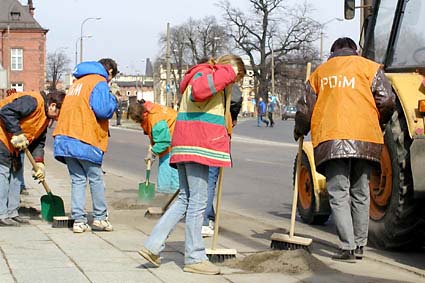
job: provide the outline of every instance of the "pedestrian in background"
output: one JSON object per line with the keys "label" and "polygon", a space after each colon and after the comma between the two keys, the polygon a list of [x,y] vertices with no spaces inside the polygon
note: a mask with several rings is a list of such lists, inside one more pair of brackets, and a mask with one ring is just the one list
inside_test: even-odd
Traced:
{"label": "pedestrian in background", "polygon": [[233,55],[224,55],[218,59],[216,64],[212,59],[210,62],[196,65],[187,71],[181,83],[180,88],[183,93],[172,140],[171,164],[177,167],[179,174],[180,190],[179,197],[161,218],[139,252],[143,257],[156,266],[160,266],[160,253],[164,248],[165,241],[180,220],[185,216],[185,264],[183,271],[204,274],[220,274],[220,269],[209,261],[206,255],[205,248],[201,233],[204,212],[207,204],[207,195],[208,171],[210,166],[221,167],[231,167],[230,145],[225,122],[225,88],[244,77],[246,72],[244,64],[240,57]]}
{"label": "pedestrian in background", "polygon": [[24,151],[30,144],[30,150],[38,166],[37,170],[33,172],[33,178],[39,181],[43,181],[45,176],[44,155],[44,149],[48,124],[52,120],[56,120],[59,115],[62,102],[64,99],[65,93],[58,91],[50,93],[48,97],[43,93],[35,92],[26,92],[14,93],[0,101],[0,201],[0,226],[18,226],[21,224],[29,224],[28,220],[20,217],[18,213],[20,198],[21,184],[23,176],[23,165],[21,161],[20,151]]}
{"label": "pedestrian in background", "polygon": [[66,164],[71,178],[71,213],[74,220],[73,233],[80,233],[92,230],[87,221],[87,216],[85,211],[86,185],[88,180],[92,197],[93,217],[92,229],[100,231],[112,231],[113,227],[108,220],[108,215],[102,169],[103,154],[107,151],[109,122],[117,108],[117,100],[110,92],[108,84],[118,73],[116,61],[108,58],[93,62],[83,62],[77,65],[72,75],[77,79],[69,89],[62,107],[62,114],[52,135],[55,137],[53,146],[54,154],[56,159]]}
{"label": "pedestrian in background", "polygon": [[[311,127],[311,137],[314,149],[314,158],[317,171],[326,176],[327,188],[330,198],[330,203],[336,227],[341,249],[332,259],[351,262],[363,257],[363,247],[367,244],[369,212],[369,175],[374,162],[378,167],[384,141],[382,133],[384,126],[389,120],[394,110],[395,98],[389,82],[385,76],[381,65],[357,55],[355,42],[349,38],[339,38],[332,44],[330,58],[315,70],[308,80],[305,95],[298,101],[295,121],[294,136],[296,140],[302,135],[307,135]],[[338,78],[339,81],[333,83],[329,78]]]}
{"label": "pedestrian in background", "polygon": [[270,127],[273,127],[275,123],[274,122],[273,117],[275,110],[275,106],[276,104],[272,97],[271,97],[269,93],[269,102],[267,106],[267,113],[270,124]]}
{"label": "pedestrian in background", "polygon": [[257,127],[261,127],[261,122],[262,122],[266,124],[266,127],[268,127],[269,123],[267,120],[264,120],[264,117],[266,113],[266,103],[264,102],[262,97],[260,97],[258,101],[257,112]]}
{"label": "pedestrian in background", "polygon": [[123,98],[118,89],[115,93],[115,94],[117,101],[117,108],[115,112],[116,118],[116,124],[117,126],[121,125],[122,111],[123,102]]}
{"label": "pedestrian in background", "polygon": [[145,135],[148,135],[152,147],[145,159],[146,161],[150,160],[153,162],[159,155],[157,181],[157,191],[161,193],[174,193],[179,187],[178,171],[170,165],[171,140],[177,116],[177,113],[174,109],[148,101],[142,100],[132,104],[130,107],[130,118],[141,125]]}
{"label": "pedestrian in background", "polygon": [[[215,191],[219,174],[219,167],[211,166],[209,167],[208,182],[208,193],[207,206],[204,215],[202,230],[202,237],[210,237],[213,235],[214,231],[215,214],[214,205]],[[237,118],[241,109],[243,100],[241,91],[237,84],[233,84],[232,89],[231,97],[230,114],[229,121],[232,121],[232,125],[227,126],[229,136],[230,138],[232,133],[232,129],[237,123]]]}

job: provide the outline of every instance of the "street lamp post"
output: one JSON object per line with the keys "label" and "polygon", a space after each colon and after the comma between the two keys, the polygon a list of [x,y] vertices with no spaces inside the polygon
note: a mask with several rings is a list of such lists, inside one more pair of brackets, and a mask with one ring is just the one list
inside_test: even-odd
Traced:
{"label": "street lamp post", "polygon": [[[78,37],[75,44],[75,65],[79,64],[78,63],[78,43],[81,39],[81,37]],[[90,38],[93,36],[91,35],[87,35],[82,37],[86,38]]]}
{"label": "street lamp post", "polygon": [[84,39],[83,32],[83,27],[85,23],[89,20],[99,20],[102,18],[100,17],[90,17],[85,19],[84,19],[82,23],[81,22],[80,39],[80,62],[84,61],[83,60],[83,37]]}
{"label": "street lamp post", "polygon": [[323,61],[323,40],[324,34],[323,30],[326,25],[336,20],[339,21],[345,21],[341,18],[333,18],[323,23],[319,23],[320,25],[320,61]]}

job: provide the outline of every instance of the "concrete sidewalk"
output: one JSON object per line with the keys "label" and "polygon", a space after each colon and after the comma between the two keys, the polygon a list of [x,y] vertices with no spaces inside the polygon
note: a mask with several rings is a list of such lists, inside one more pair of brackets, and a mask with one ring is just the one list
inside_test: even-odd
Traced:
{"label": "concrete sidewalk", "polygon": [[[315,242],[312,252],[313,256],[323,262],[329,268],[312,273],[294,274],[272,273],[255,273],[222,267],[222,275],[210,276],[182,272],[184,248],[184,223],[179,224],[168,240],[166,249],[162,255],[162,264],[160,268],[154,268],[141,257],[137,253],[157,220],[144,218],[144,212],[148,205],[137,200],[137,180],[132,180],[108,171],[105,177],[111,222],[114,226],[115,232],[90,232],[76,235],[68,228],[52,228],[50,224],[43,221],[37,216],[31,217],[31,225],[12,228],[0,226],[0,282],[171,282],[228,282],[243,283],[266,282],[270,283],[293,282],[425,282],[425,277],[368,257],[356,264],[340,263],[330,260],[330,255],[336,250],[332,247]],[[271,232],[283,231],[277,227],[283,223],[269,223],[260,219],[255,219],[224,210],[222,215],[222,227],[219,242],[221,248],[235,248],[238,252],[238,257],[242,258],[256,252],[269,250]],[[68,214],[70,209],[70,182],[66,167],[53,159],[51,153],[47,150],[46,155],[47,181],[55,195],[62,196]],[[31,187],[29,196],[22,196],[22,206],[40,209],[40,196],[44,194],[42,186],[26,178],[27,186]],[[87,192],[87,212],[91,211],[91,198]],[[159,196],[150,206],[164,201],[164,197]],[[308,230],[299,229],[299,233],[308,235]],[[206,247],[210,246],[212,239],[206,239]],[[30,176],[28,164],[26,164],[26,176]],[[323,236],[322,241],[333,241]]]}

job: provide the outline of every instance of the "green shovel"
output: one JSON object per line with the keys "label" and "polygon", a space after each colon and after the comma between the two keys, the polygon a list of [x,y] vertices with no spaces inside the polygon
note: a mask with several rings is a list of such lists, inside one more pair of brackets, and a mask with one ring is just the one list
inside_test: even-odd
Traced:
{"label": "green shovel", "polygon": [[[45,180],[41,182],[47,194],[42,196],[40,200],[41,204],[41,215],[43,219],[49,222],[52,222],[54,216],[65,216],[64,205],[63,200],[59,196],[53,195],[50,189]],[[27,148],[25,151],[26,155],[30,162],[32,166],[34,171],[37,171],[38,167],[32,155]]]}
{"label": "green shovel", "polygon": [[147,159],[146,174],[146,178],[145,182],[143,182],[139,183],[139,193],[138,191],[139,199],[144,202],[148,202],[155,198],[155,184],[150,182],[149,182],[151,167],[151,163],[152,163],[151,159]]}

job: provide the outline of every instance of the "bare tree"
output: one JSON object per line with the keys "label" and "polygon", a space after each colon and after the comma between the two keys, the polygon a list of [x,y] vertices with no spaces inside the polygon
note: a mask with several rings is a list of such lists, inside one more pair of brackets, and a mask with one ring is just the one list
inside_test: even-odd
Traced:
{"label": "bare tree", "polygon": [[70,60],[61,48],[51,53],[47,54],[46,66],[47,78],[51,83],[48,90],[57,90],[57,85],[61,78],[69,69]]}
{"label": "bare tree", "polygon": [[[188,68],[191,65],[197,64],[201,59],[205,58],[216,57],[224,53],[229,45],[229,37],[226,32],[225,28],[217,23],[216,18],[212,16],[209,16],[202,19],[198,20],[192,18],[180,25],[172,26],[170,32],[170,41],[171,63],[175,72],[172,72],[171,75],[176,83],[178,86],[183,76],[183,70]],[[165,56],[166,35],[162,34],[160,38],[160,43],[163,47],[159,61],[163,61]]]}
{"label": "bare tree", "polygon": [[309,17],[310,6],[306,3],[292,7],[285,7],[285,0],[249,0],[251,7],[249,13],[246,14],[239,9],[232,6],[228,0],[219,1],[219,5],[225,13],[224,18],[229,29],[228,35],[235,41],[237,47],[250,58],[249,60],[255,75],[258,80],[258,90],[257,97],[262,96],[267,100],[270,78],[270,69],[269,64],[271,57],[273,48],[275,60],[281,59],[290,54],[295,53],[303,47],[317,40],[320,35],[320,24]]}

